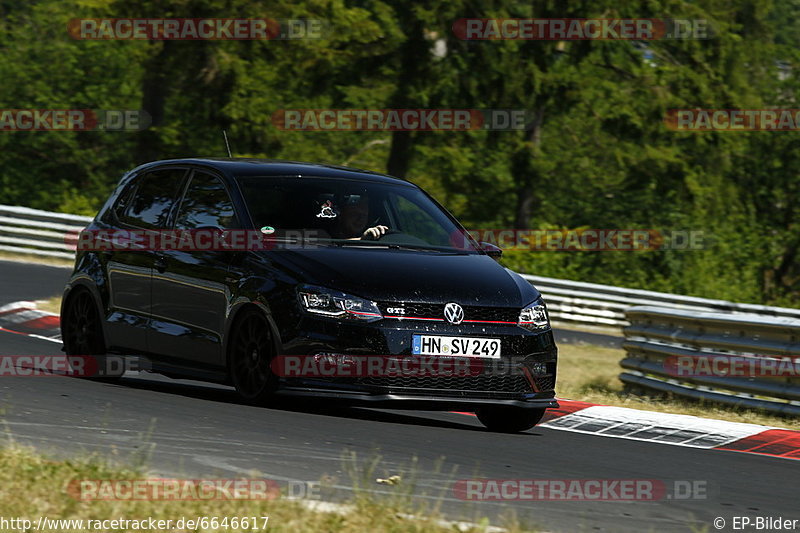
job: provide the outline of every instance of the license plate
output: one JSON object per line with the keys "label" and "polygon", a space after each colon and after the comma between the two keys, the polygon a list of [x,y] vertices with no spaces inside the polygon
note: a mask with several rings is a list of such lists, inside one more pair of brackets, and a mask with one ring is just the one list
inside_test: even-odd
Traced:
{"label": "license plate", "polygon": [[412,350],[413,355],[431,355],[486,358],[497,359],[501,357],[501,339],[489,338],[461,337],[422,335],[413,335]]}

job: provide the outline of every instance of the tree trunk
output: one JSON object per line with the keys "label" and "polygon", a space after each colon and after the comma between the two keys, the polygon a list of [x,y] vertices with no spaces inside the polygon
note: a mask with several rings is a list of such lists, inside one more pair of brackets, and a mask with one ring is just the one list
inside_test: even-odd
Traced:
{"label": "tree trunk", "polygon": [[[427,80],[425,72],[431,59],[430,46],[424,36],[424,27],[421,21],[409,13],[408,17],[401,20],[407,31],[407,37],[400,50],[400,64],[395,91],[389,102],[391,109],[419,108],[421,103],[415,96],[417,86],[426,86]],[[413,151],[413,136],[411,131],[393,131],[390,152],[387,163],[387,173],[396,177],[405,178],[408,172]]]}
{"label": "tree trunk", "polygon": [[411,156],[412,146],[412,141],[411,132],[407,131],[395,131],[392,135],[392,139],[389,156],[387,164],[387,174],[401,178],[405,178],[408,171]]}
{"label": "tree trunk", "polygon": [[536,162],[539,153],[541,141],[541,130],[543,122],[543,112],[541,108],[536,111],[532,122],[525,131],[526,140],[521,149],[514,154],[511,167],[515,184],[516,204],[515,208],[514,225],[515,229],[529,229],[531,216],[539,202],[536,192],[538,173]]}
{"label": "tree trunk", "polygon": [[161,43],[161,49],[145,63],[145,72],[142,82],[142,109],[150,115],[152,121],[149,128],[139,133],[137,145],[136,159],[139,164],[163,158],[161,143],[156,128],[163,124],[165,107],[168,91],[168,81],[170,77],[169,62],[173,47],[173,42],[168,40]]}

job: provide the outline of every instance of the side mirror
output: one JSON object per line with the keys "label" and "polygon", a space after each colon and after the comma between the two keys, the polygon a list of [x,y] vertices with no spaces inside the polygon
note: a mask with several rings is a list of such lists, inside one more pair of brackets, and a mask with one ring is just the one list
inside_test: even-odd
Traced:
{"label": "side mirror", "polygon": [[501,257],[503,252],[502,249],[493,244],[485,242],[481,242],[479,243],[481,250],[494,259],[497,260]]}

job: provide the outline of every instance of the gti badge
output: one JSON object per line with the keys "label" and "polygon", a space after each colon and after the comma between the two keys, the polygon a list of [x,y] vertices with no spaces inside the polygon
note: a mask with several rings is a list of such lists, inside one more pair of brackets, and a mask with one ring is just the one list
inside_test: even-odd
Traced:
{"label": "gti badge", "polygon": [[464,317],[464,313],[463,309],[459,304],[455,303],[447,303],[444,308],[444,315],[447,321],[455,325],[459,324],[463,321]]}

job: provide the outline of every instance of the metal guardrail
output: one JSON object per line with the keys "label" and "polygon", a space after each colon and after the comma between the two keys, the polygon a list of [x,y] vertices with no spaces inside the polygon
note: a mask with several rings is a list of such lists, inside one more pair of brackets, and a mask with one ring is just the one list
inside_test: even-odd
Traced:
{"label": "metal guardrail", "polygon": [[[648,306],[630,308],[625,314],[630,324],[624,329],[625,339],[623,346],[628,356],[619,363],[624,370],[619,377],[626,384],[676,395],[742,407],[754,408],[787,415],[800,415],[800,376],[795,371],[800,365],[800,322],[797,318],[703,312],[686,313],[680,310]],[[710,365],[710,360],[718,362],[720,366]]]}
{"label": "metal guardrail", "polygon": [[25,207],[0,205],[0,251],[70,259],[74,259],[78,232],[85,227],[92,221],[92,217],[49,212]]}
{"label": "metal guardrail", "polygon": [[783,308],[752,304],[737,303],[723,300],[710,299],[666,293],[530,275],[523,274],[522,277],[534,285],[540,290],[547,304],[551,318],[559,321],[601,326],[623,327],[629,324],[626,314],[627,310],[635,306],[654,306],[685,310],[689,312],[721,312],[737,314],[754,314],[766,316],[800,318],[800,309]]}

